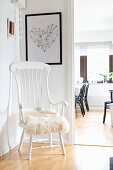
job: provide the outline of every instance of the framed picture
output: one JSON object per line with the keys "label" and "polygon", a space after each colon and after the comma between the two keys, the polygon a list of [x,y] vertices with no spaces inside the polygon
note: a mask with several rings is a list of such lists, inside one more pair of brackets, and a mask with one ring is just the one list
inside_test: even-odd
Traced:
{"label": "framed picture", "polygon": [[25,15],[25,26],[26,44],[26,61],[37,61],[42,62],[53,65],[60,64],[62,64],[62,37],[61,18],[61,12],[56,12],[52,13],[47,13],[33,14],[29,14]]}
{"label": "framed picture", "polygon": [[7,18],[7,38],[13,37],[15,34],[15,26],[14,21],[9,20],[9,18]]}

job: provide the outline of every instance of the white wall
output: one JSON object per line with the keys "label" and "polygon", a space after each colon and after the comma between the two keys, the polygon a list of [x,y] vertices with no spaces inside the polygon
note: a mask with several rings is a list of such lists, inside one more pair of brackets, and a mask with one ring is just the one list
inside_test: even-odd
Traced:
{"label": "white wall", "polygon": [[[51,92],[50,92],[52,97],[54,101],[58,101],[60,99],[64,99],[65,97],[65,75],[66,77],[65,72],[66,53],[66,49],[65,51],[64,49],[66,45],[65,42],[65,20],[64,7],[65,1],[63,0],[59,0],[55,1],[51,0],[46,0],[48,1],[43,0],[39,1],[40,0],[27,0],[27,6],[25,10],[21,10],[23,11],[23,21],[24,19],[25,14],[34,13],[43,13],[54,12],[61,11],[62,13],[62,28],[63,32],[62,33],[63,41],[62,46],[63,44],[62,52],[63,50],[62,56],[63,60],[63,64],[61,65],[54,65],[50,67],[52,67],[52,71],[50,75],[50,86]],[[23,33],[22,37],[23,37],[21,41],[21,60],[25,60],[25,55],[26,57],[25,50],[25,34],[24,29],[25,31],[24,25],[24,21],[23,24]]]}
{"label": "white wall", "polygon": [[[5,154],[9,149],[8,147],[7,130],[7,120],[6,109],[8,100],[9,84],[9,65],[13,62],[17,61],[19,56],[18,55],[18,45],[17,47],[18,41],[18,30],[16,30],[17,34],[16,37],[7,38],[7,18],[8,18],[13,21],[15,21],[15,28],[17,28],[18,22],[18,9],[15,9],[11,3],[10,4],[10,0],[1,0],[0,3],[0,16],[1,20],[0,29],[0,114],[2,113],[2,115],[0,115],[0,156],[1,155]],[[13,112],[8,116],[9,124],[8,129],[9,127],[10,143],[11,147],[12,147],[16,144],[17,140],[17,137],[15,137],[18,129],[17,128],[16,113],[14,113],[14,109],[12,107]]]}
{"label": "white wall", "polygon": [[[50,66],[52,67],[52,71],[50,76],[50,80],[51,96],[55,102],[60,100],[62,99],[66,99],[69,103],[69,110],[68,116],[67,116],[70,122],[70,130],[71,128],[70,134],[66,135],[66,139],[71,139],[72,135],[72,126],[73,126],[72,122],[73,120],[71,115],[72,113],[72,83],[72,43],[72,39],[73,27],[71,27],[72,21],[69,19],[73,17],[71,9],[73,0],[57,0],[55,1],[51,0],[43,1],[45,0],[38,1],[40,0],[27,0],[27,9],[25,10],[22,9],[20,12],[20,17],[22,12],[23,21],[22,21],[20,29],[21,36],[22,38],[20,42],[21,48],[21,53],[20,54],[19,48],[19,18],[18,16],[19,12],[17,8],[15,13],[15,9],[13,6],[10,2],[10,0],[1,0],[0,5],[0,16],[1,20],[0,33],[0,85],[0,111],[4,114],[0,114],[0,155],[4,154],[9,150],[8,146],[7,131],[7,116],[5,112],[7,105],[8,98],[9,78],[9,73],[8,69],[10,64],[13,62],[18,61],[20,56],[18,55],[21,54],[21,60],[25,60],[25,41],[24,36],[25,38],[24,18],[24,14],[27,13],[37,13],[50,12],[61,11],[62,13],[62,49],[63,53],[62,56],[63,60],[63,64],[58,66],[56,65]],[[18,140],[17,116],[16,116],[15,112],[15,108],[12,108],[13,112],[12,111],[8,117],[8,122],[9,122],[8,126],[10,139],[9,142],[11,147],[12,147],[17,144]],[[13,37],[9,39],[7,39],[7,17],[12,20],[16,18],[16,24],[15,22],[16,30],[16,38]]]}
{"label": "white wall", "polygon": [[104,110],[104,102],[106,101],[110,101],[110,94],[109,90],[111,90],[113,86],[112,83],[93,83],[95,84],[90,84],[88,92],[88,101],[89,107],[102,107]]}
{"label": "white wall", "polygon": [[107,30],[105,31],[89,31],[79,32],[75,32],[75,41],[76,43],[83,42],[102,42],[109,41],[113,41],[113,30]]}

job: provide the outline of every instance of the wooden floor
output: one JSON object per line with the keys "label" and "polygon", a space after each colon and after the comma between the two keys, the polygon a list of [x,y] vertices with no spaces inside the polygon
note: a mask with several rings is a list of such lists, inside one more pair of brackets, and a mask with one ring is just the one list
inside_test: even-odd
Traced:
{"label": "wooden floor", "polygon": [[107,147],[87,146],[82,146],[76,145],[70,146],[66,146],[67,155],[65,156],[61,155],[61,150],[59,147],[52,149],[54,150],[46,149],[33,151],[31,162],[26,159],[27,153],[27,145],[25,146],[24,144],[24,150],[19,153],[16,147],[15,149],[14,149],[9,153],[1,158],[0,159],[0,170],[110,170],[109,167],[109,158],[113,156],[113,147]]}
{"label": "wooden floor", "polygon": [[103,119],[103,111],[102,109],[98,109],[94,110],[95,109],[90,109],[90,110],[88,113],[87,111],[85,115],[84,118],[78,110],[75,122],[75,143],[78,144],[92,145],[109,146],[113,146],[113,127],[111,125],[111,118],[110,111],[108,108],[107,112],[105,124],[102,123]]}
{"label": "wooden floor", "polygon": [[[24,144],[22,152],[18,152],[18,148],[17,147],[15,148],[10,152],[1,158],[0,159],[0,170],[110,170],[109,163],[110,156],[111,157],[113,157],[113,152],[112,141],[113,139],[112,134],[112,128],[110,125],[110,119],[108,115],[107,116],[106,123],[104,126],[102,123],[102,112],[100,111],[96,111],[96,112],[92,110],[92,111],[86,114],[84,118],[79,114],[75,121],[76,121],[76,135],[75,133],[76,139],[78,135],[78,141],[76,142],[81,142],[77,145],[78,144],[73,145],[65,145],[67,154],[68,155],[64,156],[61,153],[61,149],[60,147],[56,147],[52,149],[48,149],[34,150],[32,154],[32,158],[31,161],[26,160],[27,156],[28,145]],[[95,146],[91,145],[92,143],[95,145],[99,144],[99,146]],[[97,118],[95,121],[95,114]],[[87,140],[85,139],[86,137],[84,136],[87,136]],[[80,141],[83,140],[82,142]],[[111,145],[110,147],[108,146]]]}

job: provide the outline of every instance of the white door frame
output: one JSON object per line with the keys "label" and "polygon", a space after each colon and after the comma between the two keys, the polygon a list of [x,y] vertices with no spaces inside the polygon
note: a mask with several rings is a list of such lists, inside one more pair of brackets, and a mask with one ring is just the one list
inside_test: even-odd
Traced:
{"label": "white door frame", "polygon": [[68,0],[67,3],[67,9],[68,15],[67,13],[68,23],[68,29],[67,27],[68,31],[67,30],[68,34],[68,50],[67,67],[68,68],[67,75],[68,91],[67,97],[68,95],[69,109],[69,115],[70,129],[69,142],[70,144],[74,144],[75,142],[75,114],[74,99],[75,101],[74,96],[74,0]]}

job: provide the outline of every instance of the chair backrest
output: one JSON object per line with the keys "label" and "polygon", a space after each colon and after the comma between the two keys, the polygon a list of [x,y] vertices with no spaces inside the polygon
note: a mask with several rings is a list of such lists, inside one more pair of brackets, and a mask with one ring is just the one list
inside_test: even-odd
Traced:
{"label": "chair backrest", "polygon": [[86,85],[87,84],[83,84],[80,90],[79,97],[79,98],[83,99],[85,95]]}
{"label": "chair backrest", "polygon": [[86,85],[85,97],[86,99],[88,95],[89,83]]}
{"label": "chair backrest", "polygon": [[10,68],[10,72],[13,73],[14,76],[16,81],[18,93],[18,97],[19,103],[22,107],[23,108],[44,108],[44,104],[48,102],[48,106],[49,104],[49,99],[48,80],[49,73],[51,69],[50,66],[41,62],[31,62],[25,61],[27,62],[23,62],[11,64]]}

